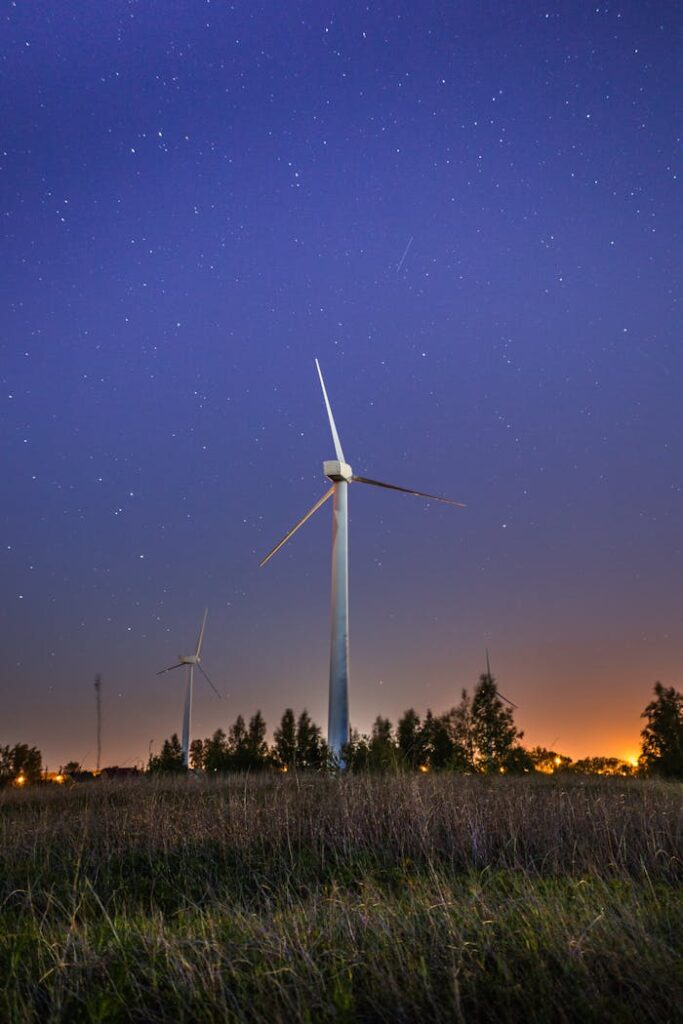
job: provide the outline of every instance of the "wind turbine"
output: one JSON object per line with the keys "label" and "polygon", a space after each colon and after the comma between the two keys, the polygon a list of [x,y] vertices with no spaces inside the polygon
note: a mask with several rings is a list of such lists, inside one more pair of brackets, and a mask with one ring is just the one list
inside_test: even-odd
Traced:
{"label": "wind turbine", "polygon": [[195,665],[220,699],[221,696],[201,664],[201,649],[204,635],[208,609],[205,610],[194,654],[190,655],[179,655],[177,663],[156,673],[158,675],[186,666],[188,668],[183,721],[182,746],[182,758],[184,767],[189,767],[189,754],[194,671]]}
{"label": "wind turbine", "polygon": [[336,762],[343,768],[343,748],[349,741],[348,662],[349,640],[348,611],[348,485],[355,482],[388,489],[460,507],[466,506],[449,499],[355,475],[345,459],[318,359],[315,361],[331,431],[336,459],[323,461],[323,473],[332,484],[322,496],[267,554],[259,564],[263,567],[329,498],[333,498],[331,633],[328,718],[328,745]]}

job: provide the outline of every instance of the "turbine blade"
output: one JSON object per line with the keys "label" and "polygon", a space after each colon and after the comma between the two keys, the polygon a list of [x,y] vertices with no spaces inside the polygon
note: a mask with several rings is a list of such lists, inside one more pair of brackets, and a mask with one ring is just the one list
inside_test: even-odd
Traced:
{"label": "turbine blade", "polygon": [[378,481],[360,476],[352,476],[353,481],[388,489],[416,496],[449,504],[461,508],[465,508],[465,505],[454,500],[439,496]]}
{"label": "turbine blade", "polygon": [[321,369],[318,361],[316,357],[315,362],[321,384],[323,395],[328,417],[334,444],[336,456],[338,461],[342,462],[346,462],[342,449],[326,389]]}
{"label": "turbine blade", "polygon": [[518,709],[518,705],[517,705],[510,700],[501,693],[498,690],[498,696],[504,701],[508,704],[514,709]]}
{"label": "turbine blade", "polygon": [[160,675],[178,668],[183,667],[184,662],[179,662],[174,665],[159,671],[155,674]]}
{"label": "turbine blade", "polygon": [[197,666],[204,677],[219,698],[222,699],[222,695],[217,689],[200,663],[197,663]]}
{"label": "turbine blade", "polygon": [[198,638],[197,643],[195,654],[198,657],[200,653],[203,640],[207,616],[208,614],[208,609],[209,608],[205,609],[203,619]]}
{"label": "turbine blade", "polygon": [[259,564],[261,568],[274,556],[291,537],[332,495],[334,491],[334,484],[325,493],[309,510],[284,536],[268,553]]}

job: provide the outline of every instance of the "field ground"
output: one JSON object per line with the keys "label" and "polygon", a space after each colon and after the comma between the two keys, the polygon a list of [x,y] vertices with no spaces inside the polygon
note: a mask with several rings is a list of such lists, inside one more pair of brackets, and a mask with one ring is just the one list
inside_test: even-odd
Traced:
{"label": "field ground", "polygon": [[331,778],[264,775],[251,778],[152,780],[0,792],[0,1020],[14,1024],[64,1022],[407,1022],[673,1022],[683,1018],[683,786],[637,780],[426,776]]}

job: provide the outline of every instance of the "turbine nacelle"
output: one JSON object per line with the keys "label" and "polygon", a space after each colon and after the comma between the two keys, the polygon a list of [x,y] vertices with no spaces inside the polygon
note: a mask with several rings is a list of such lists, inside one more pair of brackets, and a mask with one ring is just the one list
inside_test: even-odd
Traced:
{"label": "turbine nacelle", "polygon": [[341,482],[346,482],[350,483],[353,479],[353,472],[351,467],[348,463],[338,460],[327,460],[323,462],[323,472],[326,477],[334,483]]}
{"label": "turbine nacelle", "polygon": [[180,664],[191,665],[199,664],[200,658],[197,654],[189,656],[178,655],[178,660]]}

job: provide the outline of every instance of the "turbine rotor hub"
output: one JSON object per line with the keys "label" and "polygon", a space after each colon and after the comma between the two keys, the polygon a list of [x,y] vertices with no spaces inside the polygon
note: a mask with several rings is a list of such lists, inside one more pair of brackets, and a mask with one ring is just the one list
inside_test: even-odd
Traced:
{"label": "turbine rotor hub", "polygon": [[325,476],[333,482],[351,482],[353,477],[353,472],[351,466],[345,462],[337,460],[327,460],[323,462],[323,471]]}

